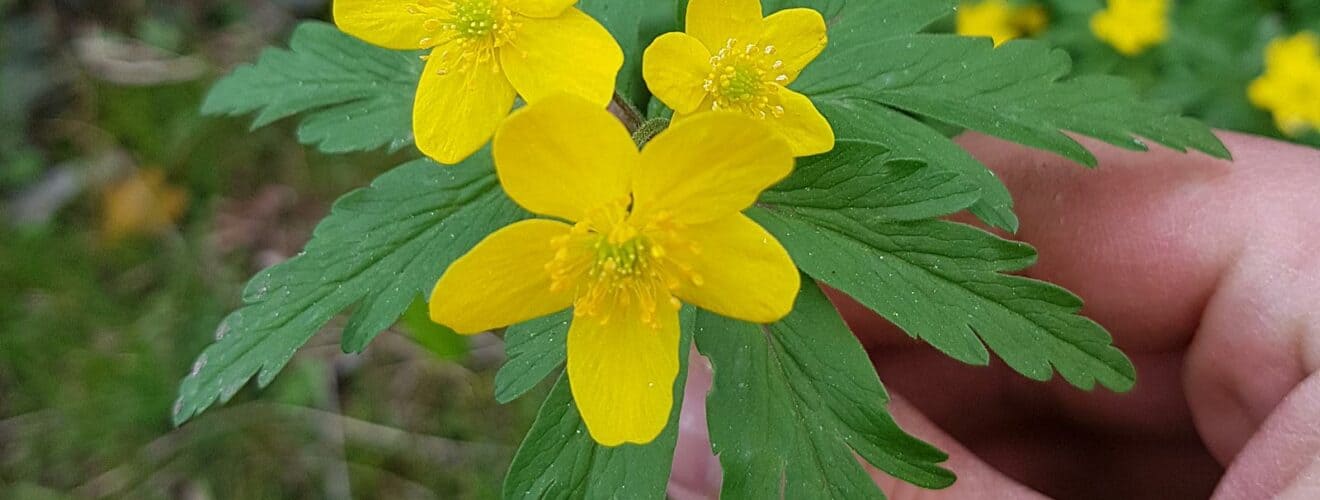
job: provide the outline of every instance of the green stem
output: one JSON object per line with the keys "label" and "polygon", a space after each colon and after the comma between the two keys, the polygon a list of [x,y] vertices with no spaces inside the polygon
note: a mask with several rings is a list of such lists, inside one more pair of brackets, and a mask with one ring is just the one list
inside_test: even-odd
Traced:
{"label": "green stem", "polygon": [[668,128],[671,120],[663,118],[657,118],[645,122],[633,132],[633,139],[639,148],[648,142],[661,132]]}
{"label": "green stem", "polygon": [[638,109],[637,109],[623,97],[616,92],[613,97],[609,105],[609,111],[623,123],[629,132],[636,132],[642,125],[644,121],[644,117]]}

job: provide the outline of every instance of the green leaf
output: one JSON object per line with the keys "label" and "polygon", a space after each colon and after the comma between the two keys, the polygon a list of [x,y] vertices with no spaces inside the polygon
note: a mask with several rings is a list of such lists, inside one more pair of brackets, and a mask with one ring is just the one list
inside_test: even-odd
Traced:
{"label": "green leaf", "polygon": [[609,30],[624,52],[624,64],[617,79],[616,88],[636,110],[643,112],[647,110],[650,93],[642,77],[642,54],[653,39],[661,33],[675,29],[672,17],[672,3],[660,1],[580,0],[577,7],[594,18]]}
{"label": "green leaf", "polygon": [[754,210],[750,215],[779,238],[802,271],[846,293],[905,330],[961,362],[983,365],[989,362],[986,344],[1017,372],[1037,381],[1051,378],[1055,369],[1071,384],[1089,390],[1097,382],[1115,391],[1128,391],[1135,383],[1135,368],[1113,344],[1111,337],[1100,325],[1078,314],[1083,301],[1065,290],[1048,283],[1002,273],[1017,271],[1034,263],[1036,253],[1029,245],[1003,240],[973,227],[939,220],[903,222],[857,221],[842,213],[808,211],[784,206]]}
{"label": "green leaf", "polygon": [[765,327],[702,312],[697,319],[696,346],[713,363],[713,388],[706,401],[710,441],[724,469],[723,498],[875,498],[884,496],[854,458],[853,452],[875,466],[900,479],[928,488],[943,488],[954,482],[954,474],[938,466],[948,455],[901,430],[885,409],[889,399],[868,357],[827,298],[811,280],[805,278],[795,311],[782,321]]}
{"label": "green leaf", "polygon": [[1096,166],[1096,157],[1062,131],[1072,131],[1125,148],[1144,151],[1147,147],[1138,135],[1178,150],[1196,149],[1218,157],[1230,156],[1221,142],[1200,122],[1176,115],[1172,110],[1141,101],[1133,85],[1122,78],[1103,76],[1066,77],[1072,68],[1068,54],[1037,41],[1019,40],[994,48],[989,39],[941,35],[915,35],[860,44],[839,52],[813,74],[814,79],[803,84],[808,93],[824,101],[852,98],[869,100],[1056,153],[1089,166]]}
{"label": "green leaf", "polygon": [[822,13],[830,27],[829,34],[832,46],[845,47],[864,40],[873,40],[916,33],[938,20],[953,13],[956,2],[952,0],[925,0],[918,2],[907,0],[763,0],[763,10],[768,14],[787,8],[804,7],[814,9]]}
{"label": "green leaf", "polygon": [[408,306],[400,319],[401,330],[414,342],[439,358],[447,360],[460,360],[466,357],[470,351],[470,344],[469,337],[457,333],[451,329],[435,322],[430,318],[427,304],[424,298],[419,296]]}
{"label": "green leaf", "polygon": [[217,332],[217,341],[199,356],[190,375],[183,380],[173,413],[176,424],[184,422],[217,401],[225,402],[256,373],[259,386],[267,385],[301,345],[341,311],[358,304],[343,333],[345,351],[361,351],[376,334],[393,324],[418,294],[428,293],[447,266],[491,232],[527,216],[499,188],[487,154],[482,152],[457,167],[442,167],[428,160],[413,161],[384,174],[369,187],[349,194],[336,203],[330,215],[319,224],[302,254],[255,276],[244,290],[244,306],[226,318]]}
{"label": "green leaf", "polygon": [[522,498],[555,499],[579,498],[596,499],[664,499],[678,435],[678,418],[681,412],[695,314],[691,307],[681,311],[680,370],[674,385],[674,403],[666,429],[656,440],[646,445],[600,446],[591,438],[574,404],[566,373],[561,376],[542,406],[532,427],[514,458],[505,481],[503,497],[507,499]]}
{"label": "green leaf", "polygon": [[980,191],[982,197],[968,208],[971,213],[989,225],[1012,232],[1017,230],[1019,221],[1013,211],[1013,201],[1010,193],[996,175],[973,157],[964,149],[936,130],[907,115],[877,103],[863,99],[848,98],[817,102],[820,109],[831,121],[839,141],[872,141],[889,149],[894,156],[916,159],[935,168],[960,175],[964,181],[973,183]]}
{"label": "green leaf", "polygon": [[759,202],[772,205],[791,205],[805,211],[841,212],[859,220],[896,221],[917,220],[943,216],[963,209],[980,199],[980,190],[957,174],[928,167],[919,161],[893,158],[884,147],[877,144],[852,140],[838,141],[830,153],[801,159],[790,177],[762,195]]}
{"label": "green leaf", "polygon": [[[925,0],[918,2],[907,0],[762,0],[762,12],[767,15],[789,8],[807,8],[819,11],[828,23],[830,46],[817,60],[829,59],[832,52],[861,42],[912,34],[920,31],[955,11],[956,0]],[[683,26],[688,0],[678,0],[676,7],[678,26]],[[804,76],[812,72],[809,65]]]}
{"label": "green leaf", "polygon": [[983,198],[969,210],[989,225],[1014,232],[1018,225],[1009,193],[985,167],[937,131],[904,113],[922,115],[939,121],[992,134],[1019,143],[1051,151],[1093,167],[1096,157],[1063,132],[1070,131],[1136,150],[1147,149],[1140,136],[1179,150],[1192,148],[1225,158],[1229,153],[1204,124],[1177,115],[1171,110],[1140,101],[1132,84],[1117,78],[1105,76],[1066,78],[1072,66],[1067,54],[1038,41],[1018,40],[995,49],[988,39],[921,34],[881,39],[863,39],[822,56],[795,84],[795,88],[811,96],[834,126],[839,139],[863,139],[889,147],[897,156],[914,158],[936,167],[961,173],[981,188]]}
{"label": "green leaf", "polygon": [[255,112],[254,129],[300,113],[305,114],[298,131],[299,141],[330,153],[373,150],[387,145],[392,152],[412,143],[411,114],[413,100],[422,65],[418,52],[401,52],[376,47],[345,34],[331,24],[305,21],[296,28],[290,41],[290,49],[267,48],[255,63],[241,66],[214,86],[202,105],[203,114],[235,116]]}
{"label": "green leaf", "polygon": [[564,362],[566,355],[566,339],[572,312],[568,311],[515,325],[507,329],[504,337],[507,360],[495,377],[495,399],[502,404],[513,401],[531,390]]}

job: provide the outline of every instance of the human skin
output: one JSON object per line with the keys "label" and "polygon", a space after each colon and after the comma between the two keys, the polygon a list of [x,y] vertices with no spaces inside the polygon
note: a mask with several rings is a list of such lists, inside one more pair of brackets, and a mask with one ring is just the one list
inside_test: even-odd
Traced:
{"label": "human skin", "polygon": [[[1234,163],[1158,148],[1143,154],[1087,141],[1100,160],[1100,168],[1091,171],[1059,157],[972,133],[958,141],[1001,176],[1013,194],[1022,223],[1016,237],[1037,247],[1041,258],[1025,275],[1063,285],[1087,301],[1083,313],[1104,325],[1138,368],[1137,386],[1128,394],[1080,391],[1059,380],[1043,384],[1024,379],[996,360],[988,367],[966,367],[915,341],[864,308],[835,293],[835,301],[871,355],[880,376],[895,397],[889,408],[902,427],[951,454],[946,465],[960,477],[954,486],[940,491],[923,490],[871,471],[890,499],[1128,498],[1320,499],[1320,150],[1245,135],[1219,133],[1235,158]],[[719,464],[709,451],[703,403],[709,384],[709,367],[694,355],[670,492],[673,499],[714,498],[719,488]]]}

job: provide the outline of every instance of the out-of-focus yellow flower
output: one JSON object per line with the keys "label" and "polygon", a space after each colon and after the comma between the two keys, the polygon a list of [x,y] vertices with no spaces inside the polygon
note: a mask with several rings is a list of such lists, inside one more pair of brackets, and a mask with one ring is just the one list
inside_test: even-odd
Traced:
{"label": "out-of-focus yellow flower", "polygon": [[108,187],[104,193],[102,201],[102,226],[105,237],[112,241],[134,235],[158,233],[172,226],[183,213],[187,205],[187,194],[183,189],[167,184],[162,171],[154,169],[144,169]]}
{"label": "out-of-focus yellow flower", "polygon": [[996,46],[1009,40],[1039,33],[1048,26],[1048,15],[1042,6],[1016,6],[1005,0],[983,0],[981,1],[963,1],[957,10],[956,29],[958,34],[966,36],[977,36],[992,37]]}
{"label": "out-of-focus yellow flower", "polygon": [[1311,32],[1303,32],[1291,37],[1276,39],[1268,45],[1265,56],[1265,73],[1249,85],[1248,92],[1249,100],[1256,106],[1271,111],[1279,129],[1290,135],[1297,135],[1309,129],[1320,130],[1320,36]]}
{"label": "out-of-focus yellow flower", "polygon": [[1126,56],[1133,56],[1141,54],[1150,48],[1166,41],[1169,35],[1169,18],[1170,2],[1166,0],[1109,0],[1107,8],[1096,13],[1090,20],[1090,26],[1094,35]]}
{"label": "out-of-focus yellow flower", "polygon": [[827,26],[820,12],[804,8],[785,9],[763,19],[760,0],[690,0],[686,15],[687,33],[668,33],[657,38],[644,53],[643,72],[646,83],[655,96],[675,111],[675,122],[708,111],[730,110],[767,121],[789,142],[796,156],[807,156],[827,152],[833,148],[835,137],[831,126],[808,97],[786,88],[827,46]]}
{"label": "out-of-focus yellow flower", "polygon": [[493,153],[498,177],[510,197],[528,211],[547,217],[518,222],[493,233],[445,270],[430,298],[430,318],[463,334],[473,334],[572,308],[575,313],[567,336],[567,371],[573,396],[591,436],[604,446],[650,442],[664,429],[671,413],[673,386],[679,367],[679,301],[726,316],[758,323],[774,322],[790,313],[800,285],[799,274],[785,249],[771,234],[741,212],[753,204],[762,191],[790,174],[794,160],[787,143],[760,120],[729,112],[703,114],[678,123],[656,137],[639,153],[628,131],[606,111],[578,97],[563,95],[532,104],[512,114],[493,139]]}
{"label": "out-of-focus yellow flower", "polygon": [[558,92],[574,93],[604,108],[612,97],[616,76],[624,61],[621,49],[606,29],[574,6],[578,0],[334,0],[334,20],[341,30],[375,45],[393,49],[431,49],[417,91],[413,114],[413,128],[419,150],[442,163],[456,164],[483,146],[512,108],[516,94],[531,103]]}

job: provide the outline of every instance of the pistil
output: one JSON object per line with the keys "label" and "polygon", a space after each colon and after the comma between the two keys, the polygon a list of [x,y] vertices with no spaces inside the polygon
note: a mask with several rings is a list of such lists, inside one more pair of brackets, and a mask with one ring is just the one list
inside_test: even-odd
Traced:
{"label": "pistil", "polygon": [[783,71],[784,62],[776,57],[774,45],[760,45],[756,43],[743,43],[731,37],[726,44],[710,61],[712,69],[704,82],[704,89],[712,98],[714,110],[728,109],[737,110],[759,118],[783,116],[784,110],[778,99],[779,88],[788,82],[788,75]]}

